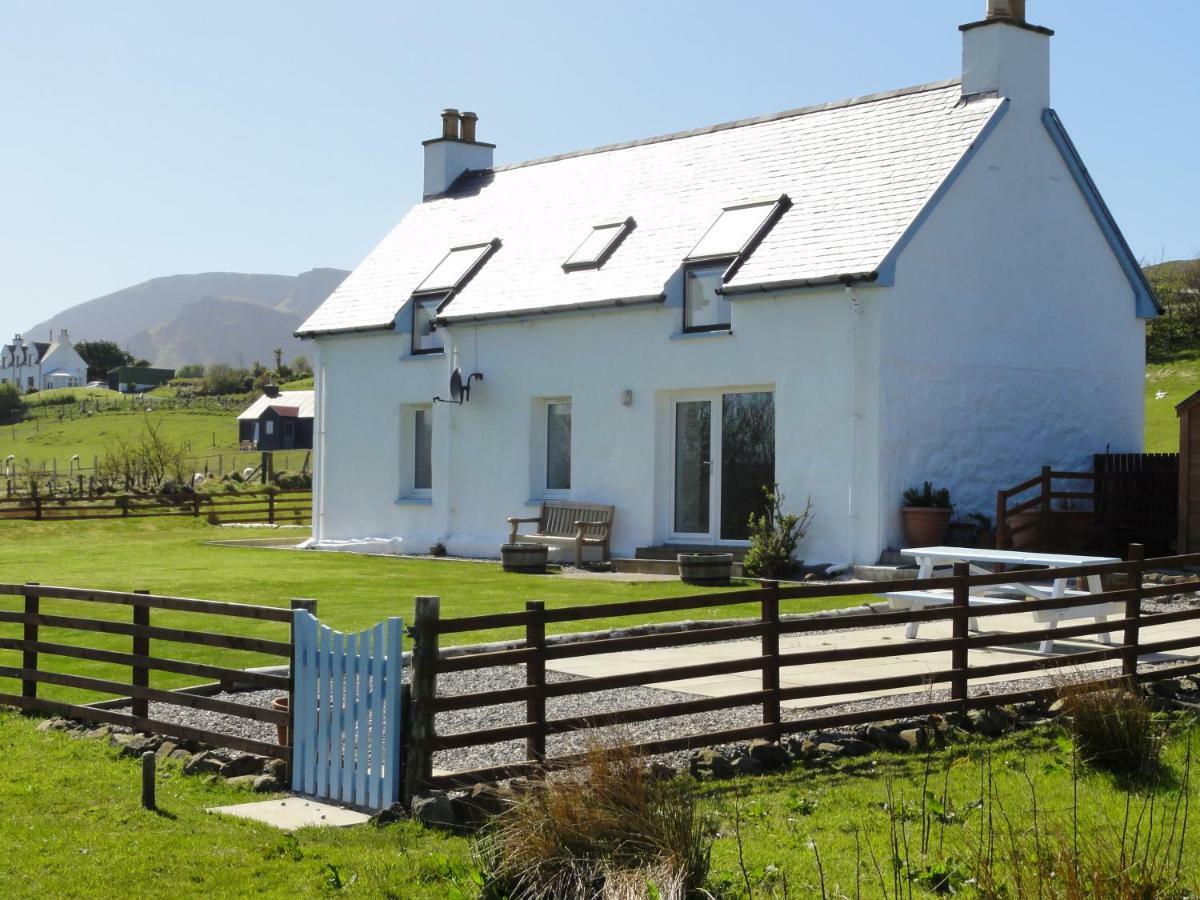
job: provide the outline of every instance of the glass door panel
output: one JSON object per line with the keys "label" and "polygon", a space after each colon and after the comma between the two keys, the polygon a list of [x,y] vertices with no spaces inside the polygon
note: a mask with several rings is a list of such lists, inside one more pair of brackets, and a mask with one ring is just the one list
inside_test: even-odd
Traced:
{"label": "glass door panel", "polygon": [[749,536],[749,519],[751,514],[761,513],[764,508],[764,489],[773,488],[775,481],[775,421],[773,393],[766,392],[724,394],[722,398],[720,473],[720,540],[747,540]]}
{"label": "glass door panel", "polygon": [[710,507],[711,503],[712,400],[690,400],[675,402],[674,530],[675,534],[704,535],[711,535]]}

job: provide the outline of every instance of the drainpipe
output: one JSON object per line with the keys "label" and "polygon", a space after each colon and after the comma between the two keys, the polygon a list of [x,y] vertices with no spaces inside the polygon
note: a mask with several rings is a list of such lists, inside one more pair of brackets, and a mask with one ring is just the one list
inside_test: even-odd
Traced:
{"label": "drainpipe", "polygon": [[326,438],[326,384],[327,376],[326,367],[321,358],[320,342],[314,342],[314,349],[316,358],[314,387],[315,395],[317,433],[313,445],[314,501],[313,530],[313,537],[316,543],[323,541],[324,533],[326,470],[325,460]]}
{"label": "drainpipe", "polygon": [[850,388],[851,394],[849,432],[849,463],[850,469],[847,489],[848,545],[849,562],[853,565],[857,522],[854,483],[856,472],[860,411],[858,407],[858,395],[859,323],[863,313],[860,301],[852,284],[847,284],[845,288],[846,296],[851,301],[850,349],[851,369]]}

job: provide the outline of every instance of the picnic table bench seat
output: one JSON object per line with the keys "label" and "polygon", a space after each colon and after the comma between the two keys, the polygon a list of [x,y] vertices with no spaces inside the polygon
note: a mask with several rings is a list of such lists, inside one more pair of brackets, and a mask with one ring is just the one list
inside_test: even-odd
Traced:
{"label": "picnic table bench seat", "polygon": [[[575,566],[582,565],[585,547],[599,547],[601,562],[610,558],[610,546],[615,506],[563,500],[546,500],[542,505],[537,517],[507,517],[510,528],[509,543],[536,543],[572,551]],[[520,534],[520,525],[536,523],[536,531]]]}

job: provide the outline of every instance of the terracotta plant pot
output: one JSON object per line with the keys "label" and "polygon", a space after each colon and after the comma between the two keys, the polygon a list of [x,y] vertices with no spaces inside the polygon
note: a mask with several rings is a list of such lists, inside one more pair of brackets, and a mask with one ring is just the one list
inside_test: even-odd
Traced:
{"label": "terracotta plant pot", "polygon": [[950,508],[926,507],[901,507],[901,513],[907,546],[913,547],[928,547],[942,545],[945,541],[952,512]]}
{"label": "terracotta plant pot", "polygon": [[545,574],[547,567],[549,546],[543,544],[531,543],[513,543],[501,545],[502,567],[504,571],[529,574]]}
{"label": "terracotta plant pot", "polygon": [[705,585],[726,584],[731,580],[733,557],[730,553],[692,553],[690,554],[677,554],[677,560],[681,579],[684,583]]}
{"label": "terracotta plant pot", "polygon": [[[283,695],[271,699],[271,706],[272,710],[286,713],[289,709],[289,695]],[[288,725],[276,724],[277,731],[278,743],[282,746],[290,746],[290,740]]]}

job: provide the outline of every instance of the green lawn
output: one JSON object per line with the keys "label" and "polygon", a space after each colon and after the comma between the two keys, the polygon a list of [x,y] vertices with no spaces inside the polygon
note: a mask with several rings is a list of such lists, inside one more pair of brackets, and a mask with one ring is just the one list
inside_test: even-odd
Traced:
{"label": "green lawn", "polygon": [[[947,871],[959,896],[978,896],[967,883],[983,833],[986,847],[989,824],[1000,852],[1015,833],[1032,844],[1035,815],[1042,848],[1072,843],[1072,807],[1078,796],[1081,847],[1087,853],[1119,845],[1128,810],[1127,849],[1137,829],[1140,846],[1157,844],[1160,858],[1185,775],[1183,738],[1177,738],[1167,751],[1168,772],[1157,786],[1128,788],[1109,776],[1085,771],[1074,782],[1069,745],[1054,729],[1022,733],[993,743],[963,743],[926,756],[870,756],[838,767],[696,786],[714,840],[710,889],[720,898],[754,897],[821,897],[867,897],[892,897],[892,849],[910,867],[901,873],[902,897],[933,897],[927,872]],[[7,777],[0,779],[0,809],[6,850],[0,857],[0,879],[6,898],[83,897],[282,897],[344,894],[366,897],[428,898],[473,897],[467,876],[472,869],[469,841],[403,823],[382,828],[306,829],[290,836],[262,825],[206,814],[205,807],[247,800],[251,796],[199,778],[183,777],[174,763],[165,763],[159,774],[159,814],[141,810],[138,804],[139,767],[100,742],[35,731],[34,720],[0,711],[0,745]],[[1188,887],[1195,892],[1200,841],[1192,821],[1181,850]],[[1193,771],[1185,793],[1192,810],[1200,799]],[[1152,896],[1193,897],[1182,890]]]}
{"label": "green lawn", "polygon": [[[217,528],[187,520],[131,520],[106,522],[0,522],[0,581],[123,590],[145,589],[160,594],[287,606],[291,597],[317,598],[320,619],[338,630],[360,630],[390,615],[411,618],[416,595],[438,595],[445,617],[521,610],[526,600],[541,599],[551,607],[697,593],[697,589],[674,581],[633,584],[504,573],[498,563],[408,559],[341,553],[306,552],[210,546],[207,541],[261,536],[262,532]],[[238,633],[286,640],[285,625],[156,611],[154,624]],[[243,652],[190,646],[182,648],[158,641],[157,650],[188,660],[240,666],[261,665],[277,661]],[[129,608],[101,604],[46,600],[45,613],[128,620]],[[129,638],[45,628],[43,640],[127,650]],[[716,618],[758,615],[757,606],[714,606],[685,613],[656,614],[637,621],[669,621],[681,618]],[[103,663],[56,659],[55,669],[126,681],[128,669]],[[854,605],[862,600],[854,597],[784,602],[784,613]],[[627,617],[555,625],[550,630],[587,630],[639,623]],[[465,643],[519,636],[516,630],[449,635],[446,642]],[[189,682],[181,676],[155,672],[152,685],[172,688]],[[45,686],[45,695],[100,700],[75,690]],[[0,609],[17,609],[20,598],[0,595]],[[0,665],[12,665],[18,654],[0,650]],[[19,626],[0,625],[0,635],[16,635]],[[0,692],[13,684],[0,679]]]}
{"label": "green lawn", "polygon": [[[1146,452],[1177,452],[1179,448],[1178,420],[1175,413],[1175,406],[1200,388],[1200,351],[1179,354],[1169,362],[1148,365],[1146,377],[1145,426]],[[1160,400],[1158,393],[1166,394]]]}

